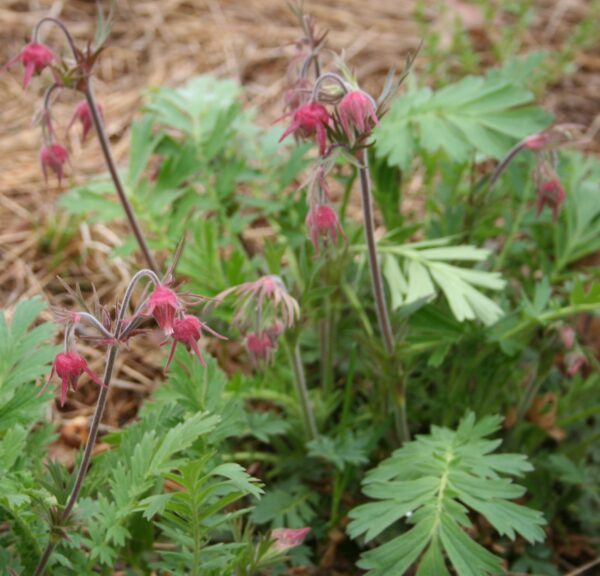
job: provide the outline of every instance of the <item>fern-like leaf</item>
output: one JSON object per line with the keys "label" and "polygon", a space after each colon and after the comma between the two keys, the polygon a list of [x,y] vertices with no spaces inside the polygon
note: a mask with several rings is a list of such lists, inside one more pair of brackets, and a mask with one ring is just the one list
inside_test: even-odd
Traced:
{"label": "fern-like leaf", "polygon": [[402,575],[418,560],[418,576],[444,576],[450,574],[445,562],[450,563],[459,576],[480,576],[484,574],[503,574],[501,560],[472,539],[464,528],[471,528],[470,511],[477,511],[501,534],[513,539],[519,534],[531,543],[542,541],[544,537],[542,514],[511,501],[522,496],[526,490],[512,482],[508,475],[521,475],[532,468],[523,456],[515,454],[492,454],[500,442],[485,438],[498,429],[501,421],[500,417],[487,417],[477,423],[471,413],[461,421],[457,431],[433,427],[430,436],[421,436],[404,446],[368,474],[364,482],[364,494],[377,501],[358,506],[350,514],[349,533],[354,539],[362,535],[369,542],[403,518],[411,528],[374,549],[363,554],[358,566],[368,570],[368,576]]}

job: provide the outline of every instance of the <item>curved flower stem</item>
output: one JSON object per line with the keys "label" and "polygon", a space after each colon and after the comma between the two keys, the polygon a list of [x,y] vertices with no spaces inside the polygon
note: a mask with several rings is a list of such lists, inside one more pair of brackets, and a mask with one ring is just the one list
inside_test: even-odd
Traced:
{"label": "curved flower stem", "polygon": [[52,17],[48,16],[41,19],[37,22],[33,30],[32,35],[32,42],[37,43],[39,31],[42,25],[46,23],[51,23],[58,27],[63,33],[69,45],[71,51],[76,61],[77,59],[78,51],[77,51],[74,40],[72,36],[67,28],[59,19]]}
{"label": "curved flower stem", "polygon": [[158,274],[158,266],[148,246],[134,212],[132,207],[127,197],[113,157],[109,142],[96,103],[91,81],[91,78],[87,78],[85,84],[85,95],[91,114],[95,129],[97,133],[106,163],[110,173],[120,201],[124,209],[131,229],[135,237],[142,252],[148,267],[154,272]]}
{"label": "curved flower stem", "polygon": [[299,398],[305,424],[306,430],[311,440],[317,438],[318,434],[314,413],[309,399],[304,369],[302,362],[299,345],[297,342],[293,344],[288,343],[288,352],[294,375],[294,381]]}
{"label": "curved flower stem", "polygon": [[365,149],[360,149],[357,153],[357,158],[359,162],[359,174],[364,221],[365,237],[368,252],[373,294],[375,300],[378,323],[390,365],[387,371],[386,379],[389,383],[388,388],[389,398],[393,413],[396,433],[401,443],[408,441],[410,436],[407,418],[405,392],[403,380],[395,390],[393,379],[398,371],[394,365],[394,337],[384,291],[381,269],[379,265],[375,237],[375,232],[371,186],[367,155]]}
{"label": "curved flower stem", "polygon": [[344,94],[347,94],[349,90],[347,85],[345,81],[339,75],[334,73],[329,72],[323,74],[319,76],[315,83],[312,93],[310,101],[315,102],[318,96],[320,87],[322,83],[326,80],[334,80],[343,90]]}

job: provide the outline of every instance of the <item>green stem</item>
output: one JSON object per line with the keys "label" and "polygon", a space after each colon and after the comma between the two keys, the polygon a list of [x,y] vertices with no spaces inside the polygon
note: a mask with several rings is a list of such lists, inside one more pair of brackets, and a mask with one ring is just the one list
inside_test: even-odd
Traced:
{"label": "green stem", "polygon": [[520,228],[523,219],[526,211],[528,192],[528,187],[522,193],[521,203],[520,204],[516,215],[514,219],[508,236],[504,244],[501,252],[496,261],[494,268],[498,270],[502,269],[505,260],[513,244],[515,236]]}
{"label": "green stem", "polygon": [[333,353],[332,332],[333,318],[331,302],[331,297],[328,295],[325,300],[325,317],[320,322],[320,335],[321,357],[321,383],[324,395],[328,395],[331,391],[333,383]]}
{"label": "green stem", "polygon": [[307,434],[310,440],[317,438],[318,434],[314,413],[309,399],[304,370],[301,358],[299,345],[296,342],[293,346],[288,344],[288,353],[294,376],[294,382],[299,399]]}

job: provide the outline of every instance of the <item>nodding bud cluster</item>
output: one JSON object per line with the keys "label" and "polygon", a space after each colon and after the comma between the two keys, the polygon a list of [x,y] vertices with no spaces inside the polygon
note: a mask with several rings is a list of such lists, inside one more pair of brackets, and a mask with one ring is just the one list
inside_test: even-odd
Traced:
{"label": "nodding bud cluster", "polygon": [[[344,236],[342,227],[328,193],[325,180],[326,166],[333,167],[336,154],[343,152],[355,157],[368,145],[372,131],[387,108],[389,99],[396,85],[391,81],[377,101],[365,91],[359,88],[341,58],[336,59],[337,72],[321,71],[320,54],[324,44],[325,33],[318,37],[311,19],[303,14],[300,8],[298,15],[305,35],[296,43],[296,53],[293,58],[288,73],[289,85],[285,97],[285,105],[288,112],[282,118],[291,117],[291,121],[281,137],[280,142],[292,134],[303,139],[315,138],[320,158],[317,162],[309,191],[308,204],[309,208],[305,222],[309,238],[318,256],[322,245],[328,247],[336,244],[340,235]],[[314,68],[315,77],[311,79],[311,72]]]}
{"label": "nodding bud cluster", "polygon": [[245,336],[245,343],[247,351],[255,365],[270,363],[278,347],[279,338],[285,330],[292,327],[299,318],[300,310],[298,303],[288,292],[280,276],[266,275],[253,282],[244,283],[221,292],[215,299],[219,303],[229,296],[236,295],[234,322]]}
{"label": "nodding bud cluster", "polygon": [[500,162],[490,179],[490,187],[494,185],[500,176],[507,168],[515,157],[523,150],[528,150],[533,152],[536,158],[535,175],[537,195],[536,212],[539,217],[545,206],[549,206],[552,211],[553,219],[556,223],[562,204],[567,200],[565,190],[556,173],[556,156],[555,151],[562,147],[573,139],[573,134],[569,132],[567,125],[558,125],[546,131],[528,136],[511,149],[504,159]]}
{"label": "nodding bud cluster", "polygon": [[26,45],[17,56],[14,57],[6,66],[7,70],[19,60],[24,67],[23,88],[26,90],[33,76],[41,74],[45,68],[49,67],[55,59],[53,52],[46,46],[40,43],[33,42]]}
{"label": "nodding bud cluster", "polygon": [[[55,374],[61,379],[61,389],[60,404],[64,406],[69,389],[76,390],[79,377],[85,373],[98,385],[106,387],[110,382],[102,382],[89,368],[84,358],[74,351],[76,338],[75,331],[80,324],[87,324],[100,333],[99,337],[84,335],[80,336],[98,344],[112,347],[126,345],[131,338],[148,331],[137,327],[149,318],[153,318],[164,333],[172,338],[172,344],[165,371],[171,364],[177,345],[181,344],[189,351],[194,353],[202,365],[207,366],[199,348],[198,342],[205,331],[221,339],[226,339],[194,316],[186,313],[184,298],[190,303],[201,302],[203,298],[179,294],[160,281],[151,270],[142,270],[133,277],[127,289],[125,299],[120,308],[114,327],[109,313],[104,307],[96,306],[100,313],[98,318],[86,312],[55,311],[56,320],[66,324],[64,351],[56,355],[50,376],[44,386],[42,392],[46,389]],[[126,317],[133,291],[140,278],[148,278],[154,283],[154,291],[136,309],[130,317]]]}
{"label": "nodding bud cluster", "polygon": [[[64,165],[67,161],[68,155],[66,148],[60,144],[54,142],[56,135],[52,126],[51,109],[52,99],[49,97],[59,91],[67,89],[78,91],[83,91],[87,90],[85,81],[89,76],[96,59],[102,50],[102,46],[92,47],[91,42],[85,52],[73,46],[72,39],[66,28],[61,27],[69,39],[70,46],[73,52],[74,63],[57,57],[48,46],[36,40],[39,24],[35,28],[33,41],[22,48],[24,49],[6,64],[7,69],[13,66],[16,62],[20,62],[24,67],[23,88],[27,89],[33,76],[39,75],[49,67],[54,77],[54,83],[47,89],[44,99],[43,110],[37,117],[41,122],[43,131],[44,143],[40,150],[41,163],[46,183],[48,183],[48,169],[56,174],[60,185],[64,176]],[[86,100],[76,105],[67,133],[76,121],[82,124],[82,142],[86,140],[94,124],[92,113]],[[98,115],[102,117],[101,106],[97,106]],[[40,23],[47,21],[53,19],[43,19]]]}

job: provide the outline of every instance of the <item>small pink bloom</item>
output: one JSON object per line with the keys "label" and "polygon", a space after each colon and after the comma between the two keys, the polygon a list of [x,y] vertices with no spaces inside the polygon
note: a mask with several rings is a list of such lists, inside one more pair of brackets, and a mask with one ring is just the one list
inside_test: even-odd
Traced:
{"label": "small pink bloom", "polygon": [[544,149],[548,144],[550,139],[549,137],[549,133],[545,132],[531,135],[527,137],[522,141],[521,146],[526,149],[534,151],[539,151]]}
{"label": "small pink bloom", "polygon": [[169,288],[163,285],[158,285],[150,296],[146,306],[145,313],[154,317],[160,327],[164,332],[168,336],[173,333],[174,327],[175,316],[183,307],[176,293]]}
{"label": "small pink bloom", "polygon": [[99,377],[92,372],[84,358],[75,352],[61,352],[56,357],[50,375],[46,383],[40,392],[40,395],[46,389],[55,373],[61,380],[61,397],[60,402],[61,408],[65,404],[67,392],[71,388],[76,391],[79,377],[85,372],[98,386],[106,387]]}
{"label": "small pink bloom", "polygon": [[322,238],[327,242],[331,241],[335,244],[338,238],[338,231],[343,232],[336,213],[332,208],[326,205],[318,205],[310,210],[306,218],[306,225],[308,229],[310,239],[317,254],[319,253],[319,239]]}
{"label": "small pink bloom", "polygon": [[274,546],[277,550],[284,551],[302,544],[311,530],[310,526],[305,528],[295,529],[290,529],[280,528],[272,530],[271,535],[275,541]]}
{"label": "small pink bloom", "polygon": [[27,88],[33,75],[38,75],[47,67],[51,64],[55,57],[51,50],[45,45],[37,43],[30,43],[25,46],[20,53],[9,62],[5,67],[10,68],[16,61],[20,61],[23,65],[25,70],[23,81],[23,89]]}
{"label": "small pink bloom", "polygon": [[316,133],[318,143],[321,155],[325,154],[327,134],[326,128],[330,123],[331,118],[326,108],[322,105],[315,102],[301,105],[293,114],[293,119],[291,124],[281,137],[279,141],[283,141],[289,134],[298,132],[301,136],[306,138],[311,136]]}
{"label": "small pink bloom", "polygon": [[355,90],[348,93],[344,96],[339,104],[338,109],[340,121],[348,139],[352,141],[356,131],[359,136],[368,135],[374,126],[379,124],[374,105],[372,99],[366,94],[359,90]]}
{"label": "small pink bloom", "polygon": [[186,315],[181,318],[175,319],[173,326],[173,342],[165,370],[167,370],[173,358],[177,344],[182,343],[188,351],[192,350],[204,368],[206,364],[202,356],[198,345],[198,341],[202,335],[202,330],[206,330],[218,338],[226,340],[226,338],[210,328],[193,315]]}
{"label": "small pink bloom", "polygon": [[587,365],[587,359],[582,353],[573,352],[566,355],[565,362],[567,373],[570,377],[574,377],[581,369]]}
{"label": "small pink bloom", "polygon": [[[87,100],[84,100],[79,103],[75,109],[67,130],[70,130],[73,125],[76,121],[81,123],[82,127],[82,134],[81,141],[84,142],[93,127],[93,120],[91,111],[88,104]],[[98,111],[102,119],[103,117],[103,112],[102,107],[98,104]]]}
{"label": "small pink bloom", "polygon": [[559,336],[562,342],[564,347],[568,350],[572,349],[574,345],[576,334],[574,329],[570,326],[564,326],[559,329]]}
{"label": "small pink bloom", "polygon": [[255,364],[262,362],[267,362],[270,360],[272,353],[276,348],[268,333],[264,332],[258,333],[254,332],[249,334],[248,334],[245,340],[246,347]]}
{"label": "small pink bloom", "polygon": [[553,219],[556,223],[559,211],[566,198],[565,190],[559,180],[555,178],[544,181],[538,186],[536,211],[538,216],[540,215],[544,207],[547,205],[552,209]]}
{"label": "small pink bloom", "polygon": [[68,151],[61,144],[54,143],[42,147],[40,151],[40,160],[46,184],[48,180],[48,169],[55,173],[58,179],[59,185],[61,185],[64,174],[64,165],[68,159]]}

